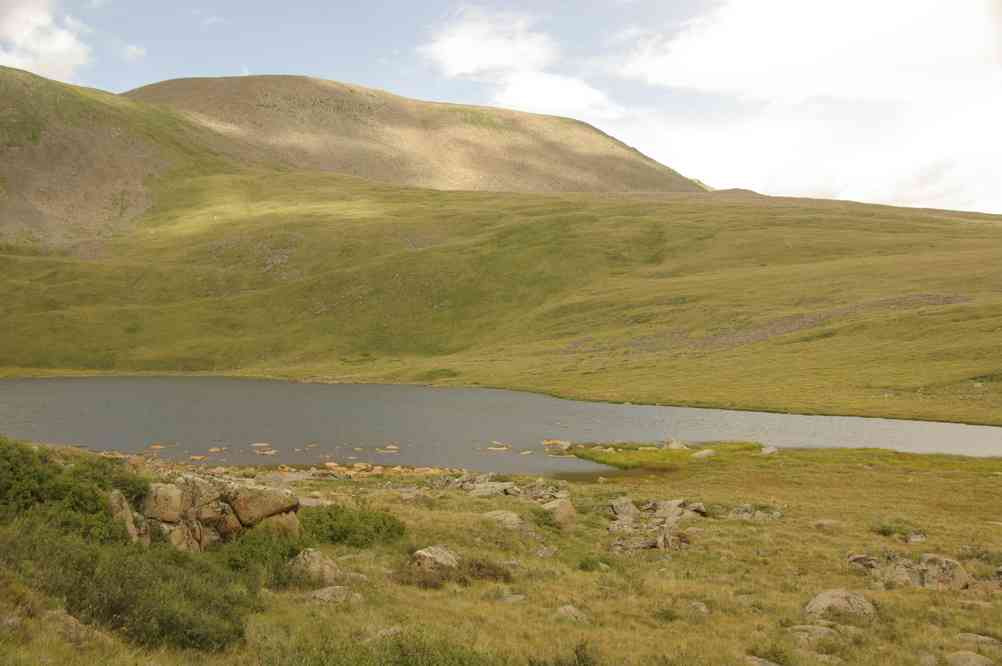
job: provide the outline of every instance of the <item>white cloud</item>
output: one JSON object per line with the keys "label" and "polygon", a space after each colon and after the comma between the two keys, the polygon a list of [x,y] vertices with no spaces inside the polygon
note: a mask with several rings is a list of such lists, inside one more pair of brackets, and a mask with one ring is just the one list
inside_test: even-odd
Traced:
{"label": "white cloud", "polygon": [[83,24],[67,15],[58,15],[53,3],[48,0],[0,0],[0,64],[31,71],[45,76],[62,80],[73,80],[77,69],[90,62],[90,49],[81,38],[88,30]]}
{"label": "white cloud", "polygon": [[128,44],[123,48],[123,52],[122,54],[124,59],[129,62],[134,62],[142,59],[146,57],[147,51],[145,47],[132,44]]}
{"label": "white cloud", "polygon": [[619,124],[617,130],[661,160],[718,186],[755,188],[766,192],[856,199],[900,204],[1002,211],[1002,133],[997,130],[1002,113],[1002,2],[998,0],[881,0],[844,0],[834,3],[823,0],[725,0],[672,36],[643,35],[617,60],[619,75],[652,85],[708,93],[736,102],[744,111],[727,121],[674,121],[664,113]]}
{"label": "white cloud", "polygon": [[625,111],[610,100],[606,94],[577,78],[542,72],[517,71],[507,74],[501,78],[493,98],[493,103],[500,106],[538,113],[581,117],[585,116],[595,119],[612,119],[622,117]]}
{"label": "white cloud", "polygon": [[492,13],[476,8],[467,7],[461,10],[435,34],[431,42],[419,48],[419,52],[437,65],[446,76],[453,77],[467,76],[474,77],[513,71],[539,71],[555,61],[559,51],[549,35],[532,30],[534,19],[530,16],[507,13]]}
{"label": "white cloud", "polygon": [[192,14],[196,19],[201,29],[205,30],[214,25],[225,23],[225,19],[209,11],[201,9],[192,9]]}

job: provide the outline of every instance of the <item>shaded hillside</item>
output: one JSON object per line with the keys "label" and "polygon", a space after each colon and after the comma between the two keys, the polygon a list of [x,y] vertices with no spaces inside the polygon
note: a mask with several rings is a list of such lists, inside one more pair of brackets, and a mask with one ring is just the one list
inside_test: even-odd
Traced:
{"label": "shaded hillside", "polygon": [[292,167],[333,171],[382,182],[439,189],[540,192],[573,191],[700,191],[705,188],[582,122],[565,118],[524,113],[500,109],[418,101],[359,86],[292,75],[172,80],[147,86],[125,94],[131,99],[167,106],[182,111],[193,121],[233,139],[227,152],[242,159],[263,149],[273,160]]}

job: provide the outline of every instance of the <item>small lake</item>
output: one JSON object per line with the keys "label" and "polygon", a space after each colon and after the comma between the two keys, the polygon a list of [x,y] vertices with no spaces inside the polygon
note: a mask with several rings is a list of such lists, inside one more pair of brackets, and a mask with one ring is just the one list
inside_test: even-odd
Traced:
{"label": "small lake", "polygon": [[[333,385],[206,377],[101,377],[89,378],[0,380],[0,433],[24,440],[81,445],[92,449],[139,452],[156,443],[163,445],[160,456],[180,459],[206,454],[210,448],[228,447],[224,453],[211,455],[208,464],[315,464],[328,460],[423,466],[449,466],[500,472],[541,473],[574,473],[608,469],[577,459],[548,457],[539,443],[548,438],[576,441],[737,440],[748,440],[781,447],[875,447],[922,453],[951,453],[978,456],[1002,456],[1002,428],[996,427],[852,417],[808,416],[694,408],[646,406],[574,401],[515,391],[387,385]],[[277,453],[273,456],[256,455],[252,443],[268,443]],[[512,447],[506,452],[487,451],[494,441]],[[379,452],[392,443],[400,452]]]}

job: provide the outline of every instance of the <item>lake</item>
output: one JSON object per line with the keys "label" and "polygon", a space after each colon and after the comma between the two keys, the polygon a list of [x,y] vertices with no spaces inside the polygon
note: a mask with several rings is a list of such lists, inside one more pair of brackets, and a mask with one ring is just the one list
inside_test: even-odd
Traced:
{"label": "lake", "polygon": [[[1002,456],[1002,427],[851,417],[810,416],[695,408],[629,405],[566,400],[517,391],[388,385],[337,385],[206,377],[100,377],[86,378],[0,380],[0,433],[19,439],[136,453],[158,442],[162,457],[186,459],[191,455],[207,455],[209,448],[228,448],[224,453],[209,456],[208,464],[312,464],[331,459],[342,462],[464,467],[486,471],[532,473],[574,473],[608,469],[585,461],[546,456],[540,441],[550,438],[584,442],[682,440],[748,440],[781,447],[875,447],[922,453],[952,453],[976,456]],[[273,456],[256,455],[253,443],[268,443],[277,453]],[[487,451],[494,441],[512,447],[506,452]],[[388,444],[399,447],[399,453],[385,451]]]}

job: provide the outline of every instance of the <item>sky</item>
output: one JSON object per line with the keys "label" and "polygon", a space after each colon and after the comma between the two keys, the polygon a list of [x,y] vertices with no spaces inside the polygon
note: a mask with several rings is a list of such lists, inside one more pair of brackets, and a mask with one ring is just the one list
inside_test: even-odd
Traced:
{"label": "sky", "polygon": [[286,0],[281,3],[240,0],[0,0],[0,63],[60,80],[120,92],[151,82],[178,77],[301,74],[361,84],[420,99],[491,105],[576,117],[593,124],[656,159],[715,188],[747,188],[768,194],[848,199],[880,203],[1002,213],[1002,0],[562,0],[455,2],[448,0],[370,0],[364,3],[333,0]]}

